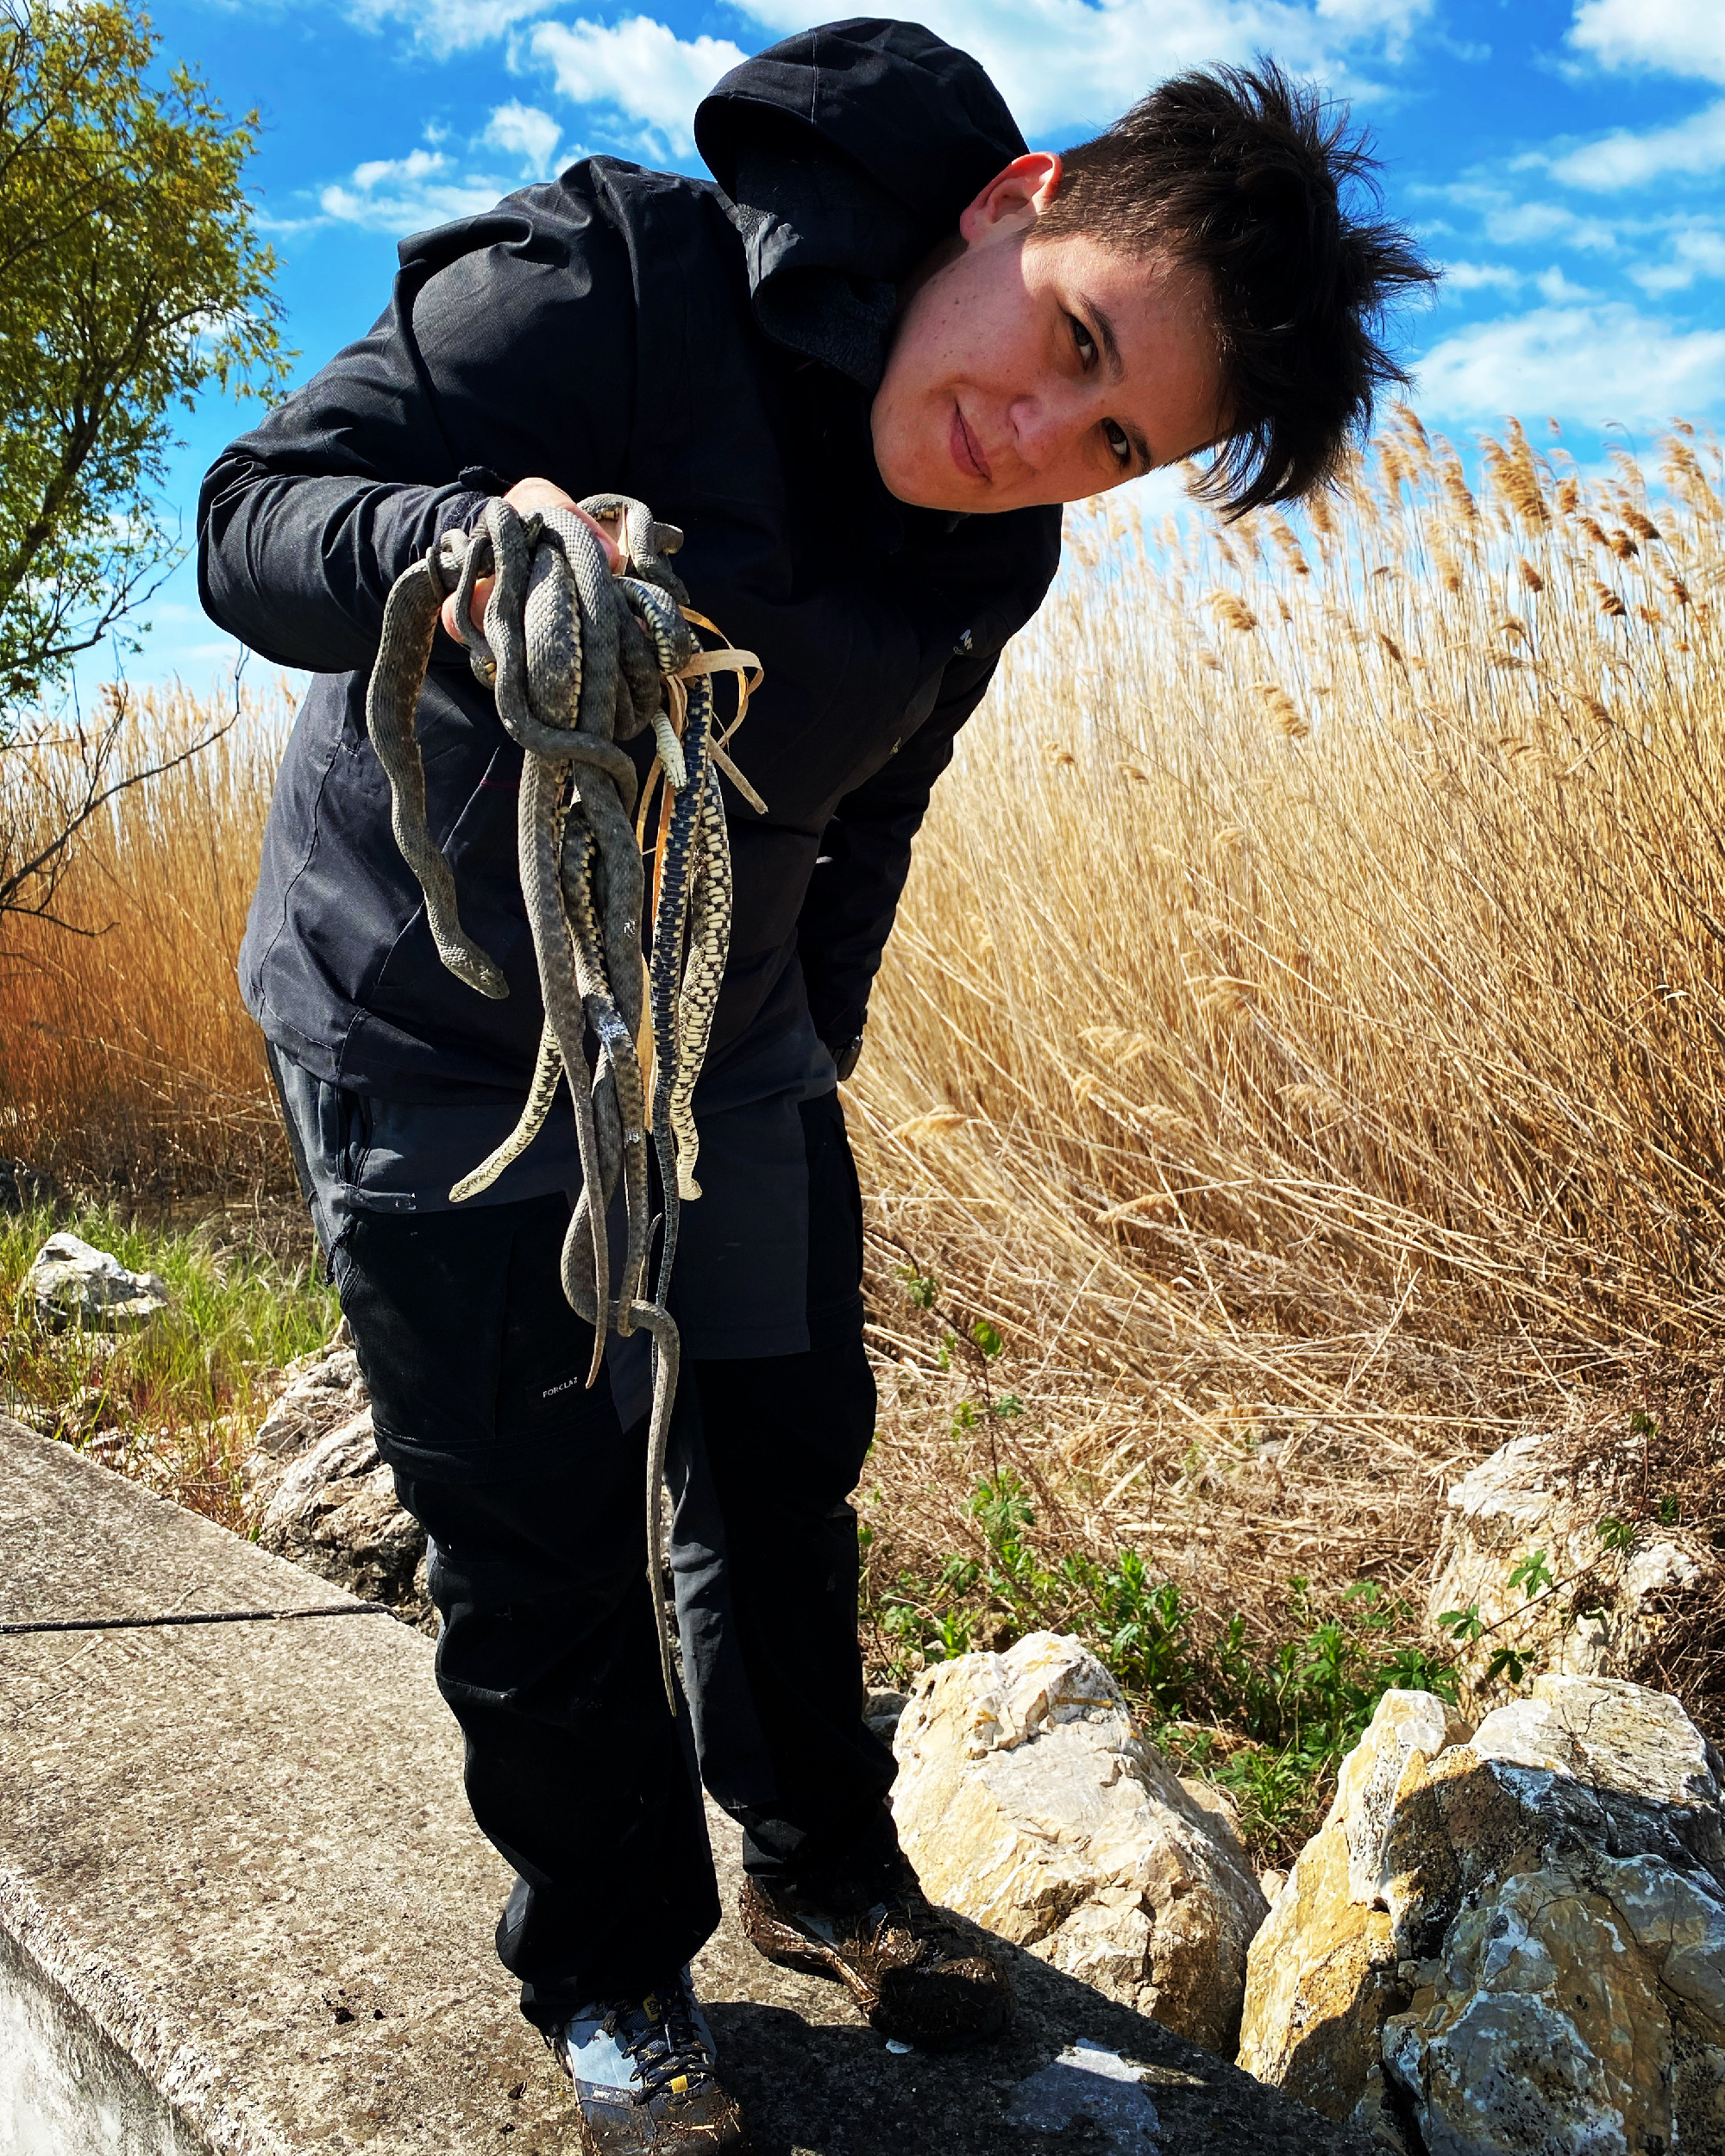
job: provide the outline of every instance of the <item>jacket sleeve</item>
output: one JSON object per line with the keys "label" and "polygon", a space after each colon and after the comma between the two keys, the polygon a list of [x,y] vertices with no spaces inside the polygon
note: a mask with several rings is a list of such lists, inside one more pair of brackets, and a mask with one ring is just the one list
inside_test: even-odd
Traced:
{"label": "jacket sleeve", "polygon": [[[507,199],[493,211],[405,242],[391,305],[374,326],[216,460],[204,479],[198,506],[199,594],[210,617],[272,661],[323,673],[369,665],[391,584],[448,529],[471,523],[485,498],[529,475],[549,478],[578,498],[615,484],[633,422],[636,304],[623,239],[574,185],[580,169],[561,182]],[[440,634],[438,657],[452,664],[462,655]]]}
{"label": "jacket sleeve", "polygon": [[881,768],[841,801],[823,832],[817,864],[799,917],[798,943],[813,1024],[820,1038],[836,1052],[862,1032],[872,987],[908,873],[913,839],[924,819],[934,783],[951,761],[957,734],[981,702],[999,662],[999,652],[948,665],[940,694],[928,718]]}

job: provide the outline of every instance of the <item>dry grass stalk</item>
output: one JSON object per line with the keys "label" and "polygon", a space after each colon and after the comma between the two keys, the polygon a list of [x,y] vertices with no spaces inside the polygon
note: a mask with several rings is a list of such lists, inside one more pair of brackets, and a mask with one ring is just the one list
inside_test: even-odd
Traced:
{"label": "dry grass stalk", "polygon": [[876,1232],[876,1339],[886,1357],[930,1363],[931,1320],[905,1306],[894,1263],[938,1276],[959,1326],[982,1313],[1003,1331],[1022,1418],[951,1430],[970,1372],[888,1379],[877,1577],[962,1545],[979,1432],[1037,1459],[1067,1531],[1101,1548],[1131,1540],[1214,1601],[1270,1609],[1294,1571],[1330,1584],[1408,1575],[1430,1547],[1432,1499],[1452,1470],[1581,1392],[1709,1355],[1725,1294],[1720,1046],[1725,1040],[1725,855],[1717,810],[1725,770],[1720,461],[1681,435],[1667,444],[1660,503],[1628,457],[1603,484],[1553,471],[1518,430],[1487,446],[1479,491],[1408,416],[1298,536],[1275,517],[1151,530],[1117,498],[1076,511],[1067,570],[1038,624],[1014,648],[935,800],[876,996],[851,1117]]}
{"label": "dry grass stalk", "polygon": [[[279,698],[247,698],[241,724],[209,749],[116,800],[85,830],[53,901],[62,925],[15,916],[4,923],[0,946],[0,1148],[75,1181],[157,1200],[290,1181],[256,1032],[239,1001],[234,967],[256,871],[262,828],[285,730]],[[135,699],[129,744],[135,761],[154,761],[210,731],[210,706],[180,693]],[[53,778],[14,760],[7,782],[27,788]]]}

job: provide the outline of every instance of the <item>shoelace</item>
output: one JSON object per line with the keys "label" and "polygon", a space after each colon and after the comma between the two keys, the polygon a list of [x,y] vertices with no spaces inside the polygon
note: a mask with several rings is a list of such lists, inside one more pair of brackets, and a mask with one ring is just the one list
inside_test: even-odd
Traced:
{"label": "shoelace", "polygon": [[634,2064],[630,2080],[640,2084],[643,2103],[668,2090],[678,2095],[694,2092],[714,2078],[711,2064],[681,1986],[674,1994],[649,1993],[643,2001],[614,2008],[601,2024]]}

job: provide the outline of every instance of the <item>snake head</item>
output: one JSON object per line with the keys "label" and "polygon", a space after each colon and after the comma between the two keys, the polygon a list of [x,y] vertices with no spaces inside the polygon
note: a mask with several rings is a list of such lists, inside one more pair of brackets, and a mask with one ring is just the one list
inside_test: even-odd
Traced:
{"label": "snake head", "polygon": [[466,985],[491,1000],[506,1000],[510,993],[507,981],[501,970],[487,953],[465,936],[459,942],[440,949],[439,956],[446,968]]}

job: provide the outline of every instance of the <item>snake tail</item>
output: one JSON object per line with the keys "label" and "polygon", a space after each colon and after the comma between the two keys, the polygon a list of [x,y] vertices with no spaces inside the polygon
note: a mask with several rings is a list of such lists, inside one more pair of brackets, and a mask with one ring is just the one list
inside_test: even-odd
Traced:
{"label": "snake tail", "polygon": [[548,1021],[542,1030],[529,1096],[518,1123],[506,1138],[479,1165],[450,1188],[450,1202],[459,1204],[491,1187],[511,1164],[524,1155],[539,1134],[549,1118],[564,1067],[555,1031]]}

